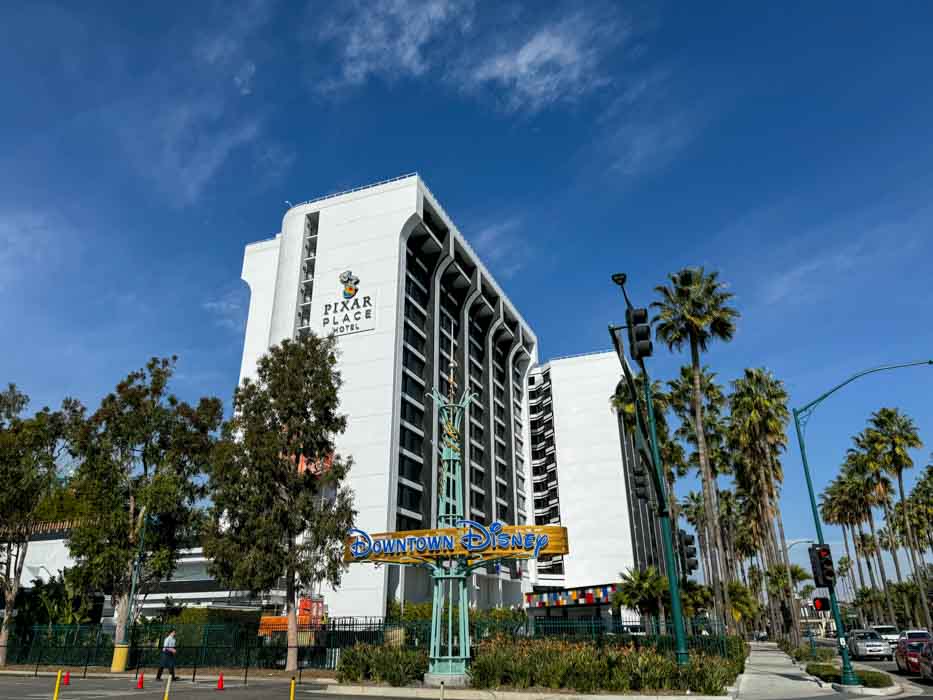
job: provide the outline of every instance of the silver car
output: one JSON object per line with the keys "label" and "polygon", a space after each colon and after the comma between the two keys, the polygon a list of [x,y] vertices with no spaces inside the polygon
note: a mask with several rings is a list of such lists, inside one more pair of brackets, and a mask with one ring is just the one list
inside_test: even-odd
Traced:
{"label": "silver car", "polygon": [[889,644],[875,630],[852,630],[848,636],[848,639],[853,658],[858,659],[893,659],[893,652]]}

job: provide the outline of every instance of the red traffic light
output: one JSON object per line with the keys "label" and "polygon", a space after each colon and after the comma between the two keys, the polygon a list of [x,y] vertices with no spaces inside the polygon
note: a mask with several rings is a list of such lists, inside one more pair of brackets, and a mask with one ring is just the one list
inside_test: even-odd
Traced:
{"label": "red traffic light", "polygon": [[830,610],[830,599],[827,597],[817,597],[813,599],[813,605],[815,610],[819,612],[825,612]]}

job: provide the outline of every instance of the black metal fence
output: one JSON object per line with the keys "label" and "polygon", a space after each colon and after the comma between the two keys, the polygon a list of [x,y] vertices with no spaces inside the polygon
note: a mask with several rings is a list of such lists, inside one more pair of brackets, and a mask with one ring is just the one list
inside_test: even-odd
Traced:
{"label": "black metal fence", "polygon": [[[128,667],[140,672],[158,668],[163,641],[171,629],[176,629],[176,668],[195,677],[203,669],[241,669],[246,677],[251,669],[285,669],[288,654],[287,629],[285,625],[201,624],[176,625],[140,624],[130,629]],[[471,620],[471,642],[475,645],[500,636],[518,639],[556,638],[598,644],[627,644],[673,651],[674,637],[636,619],[569,619],[532,616],[518,620]],[[296,652],[300,669],[335,669],[341,650],[359,643],[399,645],[408,648],[428,648],[430,636],[430,620],[396,621],[381,618],[335,618],[323,624],[299,626]],[[110,667],[114,648],[113,626],[36,626],[27,636],[11,639],[6,662],[11,665],[76,667],[81,668]],[[692,621],[688,643],[690,649],[722,656],[728,655],[727,637],[703,621]]]}

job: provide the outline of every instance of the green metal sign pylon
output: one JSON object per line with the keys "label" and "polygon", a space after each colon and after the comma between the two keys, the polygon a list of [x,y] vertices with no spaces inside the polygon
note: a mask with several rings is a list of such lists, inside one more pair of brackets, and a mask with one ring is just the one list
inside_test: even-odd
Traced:
{"label": "green metal sign pylon", "polygon": [[[470,565],[464,556],[437,558],[430,566],[433,584],[432,620],[429,658],[429,674],[436,676],[464,677],[470,656],[468,577],[475,567]],[[441,464],[437,487],[438,495],[438,526],[442,528],[455,528],[464,517],[463,478],[460,433],[465,409],[474,398],[472,394],[464,394],[459,401],[454,399],[457,387],[455,374],[456,362],[452,361],[449,368],[447,397],[433,389],[432,397],[439,410],[440,424],[443,430]]]}

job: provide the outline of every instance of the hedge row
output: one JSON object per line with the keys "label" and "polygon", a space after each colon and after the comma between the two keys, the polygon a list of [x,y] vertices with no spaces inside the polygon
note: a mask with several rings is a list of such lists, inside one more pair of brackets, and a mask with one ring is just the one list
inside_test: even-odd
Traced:
{"label": "hedge row", "polygon": [[494,640],[480,645],[470,667],[472,686],[479,688],[517,688],[540,687],[555,689],[567,688],[586,693],[598,691],[690,691],[710,695],[722,695],[742,670],[744,655],[741,660],[695,654],[691,654],[689,665],[679,667],[673,655],[646,648],[637,650],[627,646],[597,646],[590,644],[551,640],[506,641]]}
{"label": "hedge row", "polygon": [[[469,671],[474,688],[530,688],[571,689],[581,692],[610,691],[689,691],[710,695],[722,695],[743,669],[747,648],[735,646],[735,658],[691,654],[690,663],[684,667],[678,666],[673,655],[647,648],[637,649],[630,646],[598,646],[591,643],[578,643],[556,640],[527,640],[497,639],[478,644]],[[420,680],[429,665],[425,650],[411,650],[389,645],[377,646],[360,644],[342,651],[337,669],[337,681],[348,683],[367,681],[385,682],[395,686],[407,685]]]}
{"label": "hedge row", "polygon": [[400,646],[359,644],[341,650],[336,673],[338,683],[357,683],[363,681],[385,682],[393,686],[405,686],[421,680],[428,668],[428,659],[426,649],[406,649]]}

